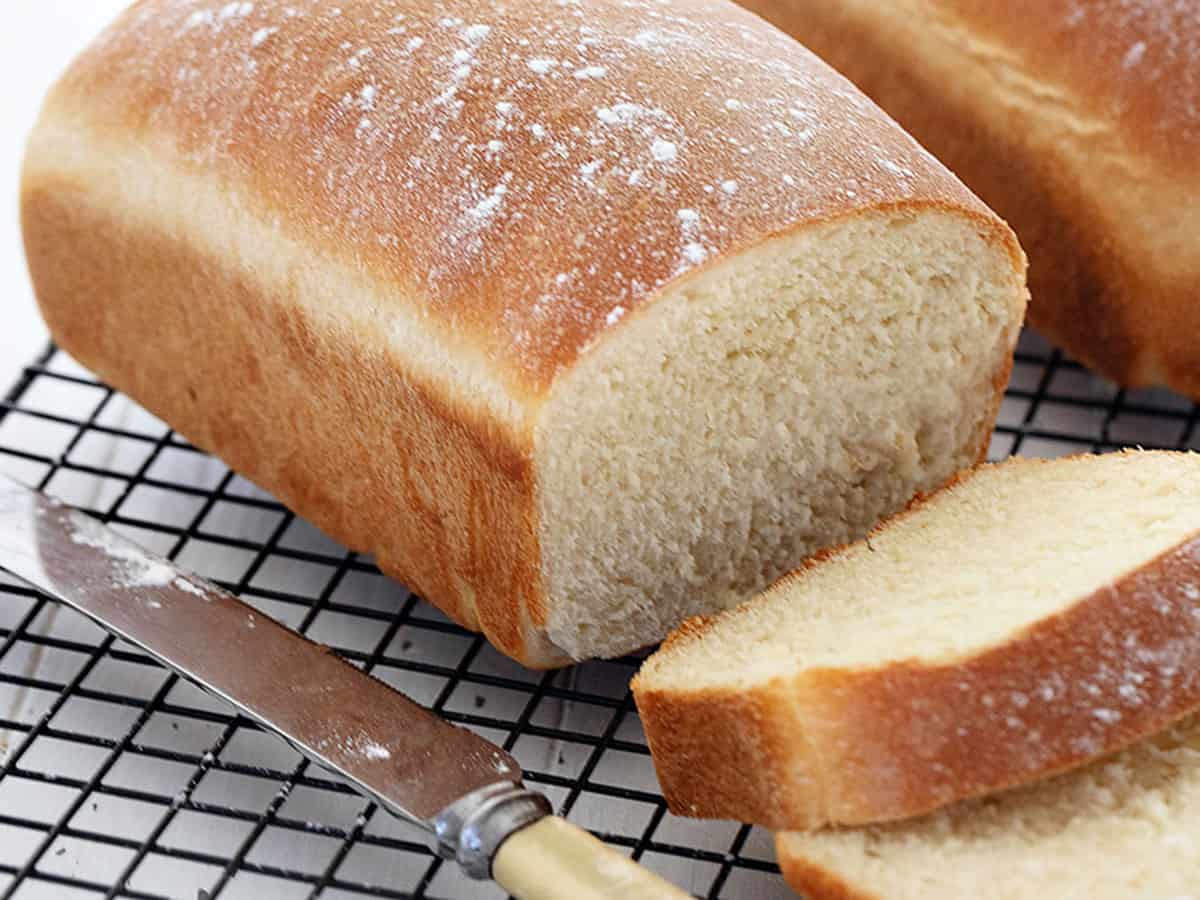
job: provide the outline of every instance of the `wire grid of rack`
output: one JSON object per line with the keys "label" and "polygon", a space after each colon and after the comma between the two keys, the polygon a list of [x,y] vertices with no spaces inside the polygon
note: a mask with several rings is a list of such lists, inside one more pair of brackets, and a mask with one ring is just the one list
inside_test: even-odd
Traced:
{"label": "wire grid of rack", "polygon": [[[660,795],[627,684],[639,659],[593,662],[552,674],[525,671],[379,573],[369,560],[340,548],[271,499],[51,347],[34,360],[0,406],[0,470],[96,514],[134,539],[227,586],[253,604],[453,720],[500,743],[520,760],[529,782],[548,794],[562,813],[703,898],[789,897],[774,864],[770,834],[734,823],[699,823],[670,816]],[[248,722],[76,614],[0,574],[0,897],[244,898],[359,897],[467,898],[500,896],[495,887],[469,881],[433,857],[414,833]],[[1050,455],[1132,446],[1200,449],[1200,407],[1166,391],[1123,391],[1095,377],[1025,332],[989,456]]]}

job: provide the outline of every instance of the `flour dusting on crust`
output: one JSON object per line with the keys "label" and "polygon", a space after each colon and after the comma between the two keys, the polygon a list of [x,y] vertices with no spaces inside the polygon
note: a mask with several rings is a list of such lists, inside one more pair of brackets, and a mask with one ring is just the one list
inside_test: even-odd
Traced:
{"label": "flour dusting on crust", "polygon": [[[395,275],[486,354],[543,384],[619,319],[653,297],[667,283],[780,230],[856,209],[938,197],[969,204],[938,164],[846,82],[792,40],[724,0],[558,0],[546,4],[469,0],[347,0],[337,5],[311,0],[147,0],[90,52],[111,55],[107,114],[138,122],[150,141],[173,140],[179,164],[239,179],[273,216],[365,270]],[[695,220],[680,224],[680,209],[695,210]],[[568,272],[562,284],[545,272]]]}
{"label": "flour dusting on crust", "polygon": [[1084,69],[1098,85],[1100,110],[1105,115],[1137,120],[1140,135],[1171,157],[1190,151],[1192,160],[1200,146],[1200,5],[1193,0],[1056,0],[1043,7],[1044,0],[1022,0],[1026,9],[1013,13],[1043,16],[1052,30],[1064,32],[1074,64]]}

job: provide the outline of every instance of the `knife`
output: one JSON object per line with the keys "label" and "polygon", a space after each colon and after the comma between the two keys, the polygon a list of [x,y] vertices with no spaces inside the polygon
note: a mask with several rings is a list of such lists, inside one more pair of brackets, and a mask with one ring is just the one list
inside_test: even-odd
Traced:
{"label": "knife", "polygon": [[425,830],[438,856],[457,861],[471,878],[494,880],[519,900],[680,899],[688,895],[584,831],[553,815],[547,798],[522,786],[520,765],[505,751],[470,731],[451,725],[395,690],[245,604],[226,591],[149,552],[89,516],[0,475],[0,567],[77,610],[283,738],[307,758],[338,775],[389,812]]}

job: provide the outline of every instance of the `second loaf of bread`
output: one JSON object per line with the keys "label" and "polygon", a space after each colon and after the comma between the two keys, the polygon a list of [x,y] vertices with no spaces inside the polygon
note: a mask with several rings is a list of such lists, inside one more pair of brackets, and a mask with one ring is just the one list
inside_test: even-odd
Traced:
{"label": "second loaf of bread", "polygon": [[569,3],[385,0],[217,2],[141,0],[90,48],[52,91],[30,145],[23,182],[23,226],[34,284],[55,338],[83,363],[341,541],[363,552],[508,654],[533,666],[622,653],[657,640],[684,616],[714,611],[752,592],[824,546],[854,537],[984,453],[1024,306],[1023,257],[1009,229],[845,80],[787,37],[726,1]]}
{"label": "second loaf of bread", "polygon": [[1109,377],[1131,385],[1164,384],[1200,400],[1200,100],[1200,6],[1190,0],[1004,0],[741,0],[742,4],[784,28],[861,86],[1013,225],[1030,256],[1031,323],[1071,353]]}

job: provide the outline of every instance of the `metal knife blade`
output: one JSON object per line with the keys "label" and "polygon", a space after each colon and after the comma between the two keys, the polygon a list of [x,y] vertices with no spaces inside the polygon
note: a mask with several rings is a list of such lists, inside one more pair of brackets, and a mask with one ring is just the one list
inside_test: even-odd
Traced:
{"label": "metal knife blade", "polygon": [[442,815],[460,801],[478,793],[497,795],[521,783],[521,767],[507,752],[465,729],[453,726],[382,683],[250,607],[216,585],[181,570],[83,514],[0,475],[0,566],[81,612],[285,738],[303,754],[355,784],[390,811],[447,840],[446,829],[458,825],[463,817]]}
{"label": "metal knife blade", "polygon": [[547,798],[522,786],[520,766],[507,753],[469,731],[452,726],[395,691],[204,580],[185,573],[93,519],[0,475],[0,566],[73,607],[199,685],[220,696],[322,766],[341,775],[385,809],[427,830],[438,855],[456,860],[468,875],[480,879],[495,877],[503,889],[522,900],[684,900],[686,894],[586,832],[553,815]]}

